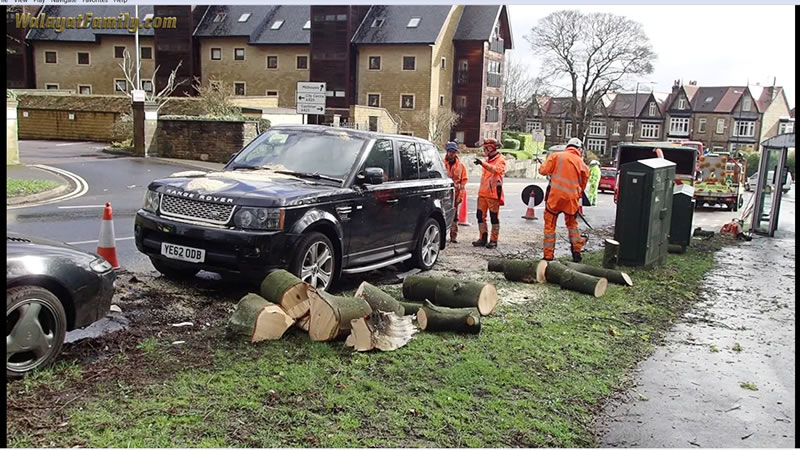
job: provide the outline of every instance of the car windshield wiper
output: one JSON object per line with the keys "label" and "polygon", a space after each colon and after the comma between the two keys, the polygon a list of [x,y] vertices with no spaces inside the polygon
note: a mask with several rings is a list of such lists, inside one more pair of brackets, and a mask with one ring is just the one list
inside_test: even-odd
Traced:
{"label": "car windshield wiper", "polygon": [[242,164],[238,164],[234,167],[232,167],[232,170],[236,170],[243,169],[254,170],[259,169],[262,167],[252,165]]}
{"label": "car windshield wiper", "polygon": [[338,178],[322,175],[316,172],[312,173],[308,172],[300,172],[288,170],[275,170],[275,173],[277,173],[295,176],[305,178],[319,179],[341,183],[343,180]]}

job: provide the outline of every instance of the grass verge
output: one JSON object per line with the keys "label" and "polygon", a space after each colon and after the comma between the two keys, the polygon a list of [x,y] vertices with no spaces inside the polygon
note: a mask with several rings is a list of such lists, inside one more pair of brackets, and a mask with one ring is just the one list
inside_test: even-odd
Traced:
{"label": "grass verge", "polygon": [[[650,271],[631,271],[635,284],[631,289],[612,285],[601,299],[565,291],[551,285],[526,285],[541,301],[502,306],[483,322],[483,331],[477,336],[422,332],[404,348],[388,353],[355,353],[338,343],[313,343],[302,332],[290,331],[282,340],[251,345],[221,333],[224,317],[209,330],[191,336],[196,345],[187,349],[173,345],[170,335],[141,337],[137,348],[104,369],[119,375],[99,377],[84,369],[82,385],[72,379],[82,373],[72,365],[60,366],[21,382],[7,384],[8,442],[11,447],[70,446],[109,447],[578,447],[595,446],[594,420],[602,401],[620,386],[631,368],[651,352],[669,325],[699,299],[697,293],[703,276],[712,266],[717,243],[708,241],[682,255],[670,255],[667,264]],[[31,406],[64,390],[75,392],[74,399],[43,412]],[[588,264],[600,264],[600,254],[585,257]],[[203,359],[206,365],[185,365]]]}
{"label": "grass verge", "polygon": [[7,198],[10,198],[35,194],[50,190],[60,186],[60,183],[50,180],[36,180],[7,178]]}

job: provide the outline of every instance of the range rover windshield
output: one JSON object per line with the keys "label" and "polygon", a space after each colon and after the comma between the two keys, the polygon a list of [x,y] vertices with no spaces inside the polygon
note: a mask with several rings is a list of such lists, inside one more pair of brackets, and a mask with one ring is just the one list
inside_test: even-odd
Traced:
{"label": "range rover windshield", "polygon": [[279,129],[266,131],[248,145],[225,167],[232,170],[247,169],[265,169],[298,176],[339,181],[344,180],[350,172],[359,154],[368,141],[363,138],[334,129],[322,130]]}

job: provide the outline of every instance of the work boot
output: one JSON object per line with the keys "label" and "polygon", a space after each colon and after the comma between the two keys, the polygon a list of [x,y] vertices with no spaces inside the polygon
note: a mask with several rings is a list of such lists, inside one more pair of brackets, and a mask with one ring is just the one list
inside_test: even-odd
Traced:
{"label": "work boot", "polygon": [[482,247],[487,245],[487,236],[486,234],[482,234],[480,238],[477,240],[472,242],[472,245],[478,247]]}
{"label": "work boot", "polygon": [[455,237],[451,237],[450,239],[450,243],[457,244],[458,242],[456,238]]}
{"label": "work boot", "polygon": [[576,251],[573,251],[572,254],[572,258],[573,262],[578,263],[580,263],[582,259],[581,253]]}
{"label": "work boot", "polygon": [[487,249],[493,249],[497,247],[497,241],[491,241],[487,243],[486,246]]}

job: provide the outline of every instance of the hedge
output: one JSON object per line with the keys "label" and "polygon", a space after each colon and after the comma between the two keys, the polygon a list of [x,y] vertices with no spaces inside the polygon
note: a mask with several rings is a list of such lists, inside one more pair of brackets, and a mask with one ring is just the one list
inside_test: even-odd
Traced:
{"label": "hedge", "polygon": [[519,150],[520,148],[520,141],[516,139],[510,138],[505,138],[507,139],[503,139],[502,143],[503,149],[512,150]]}

